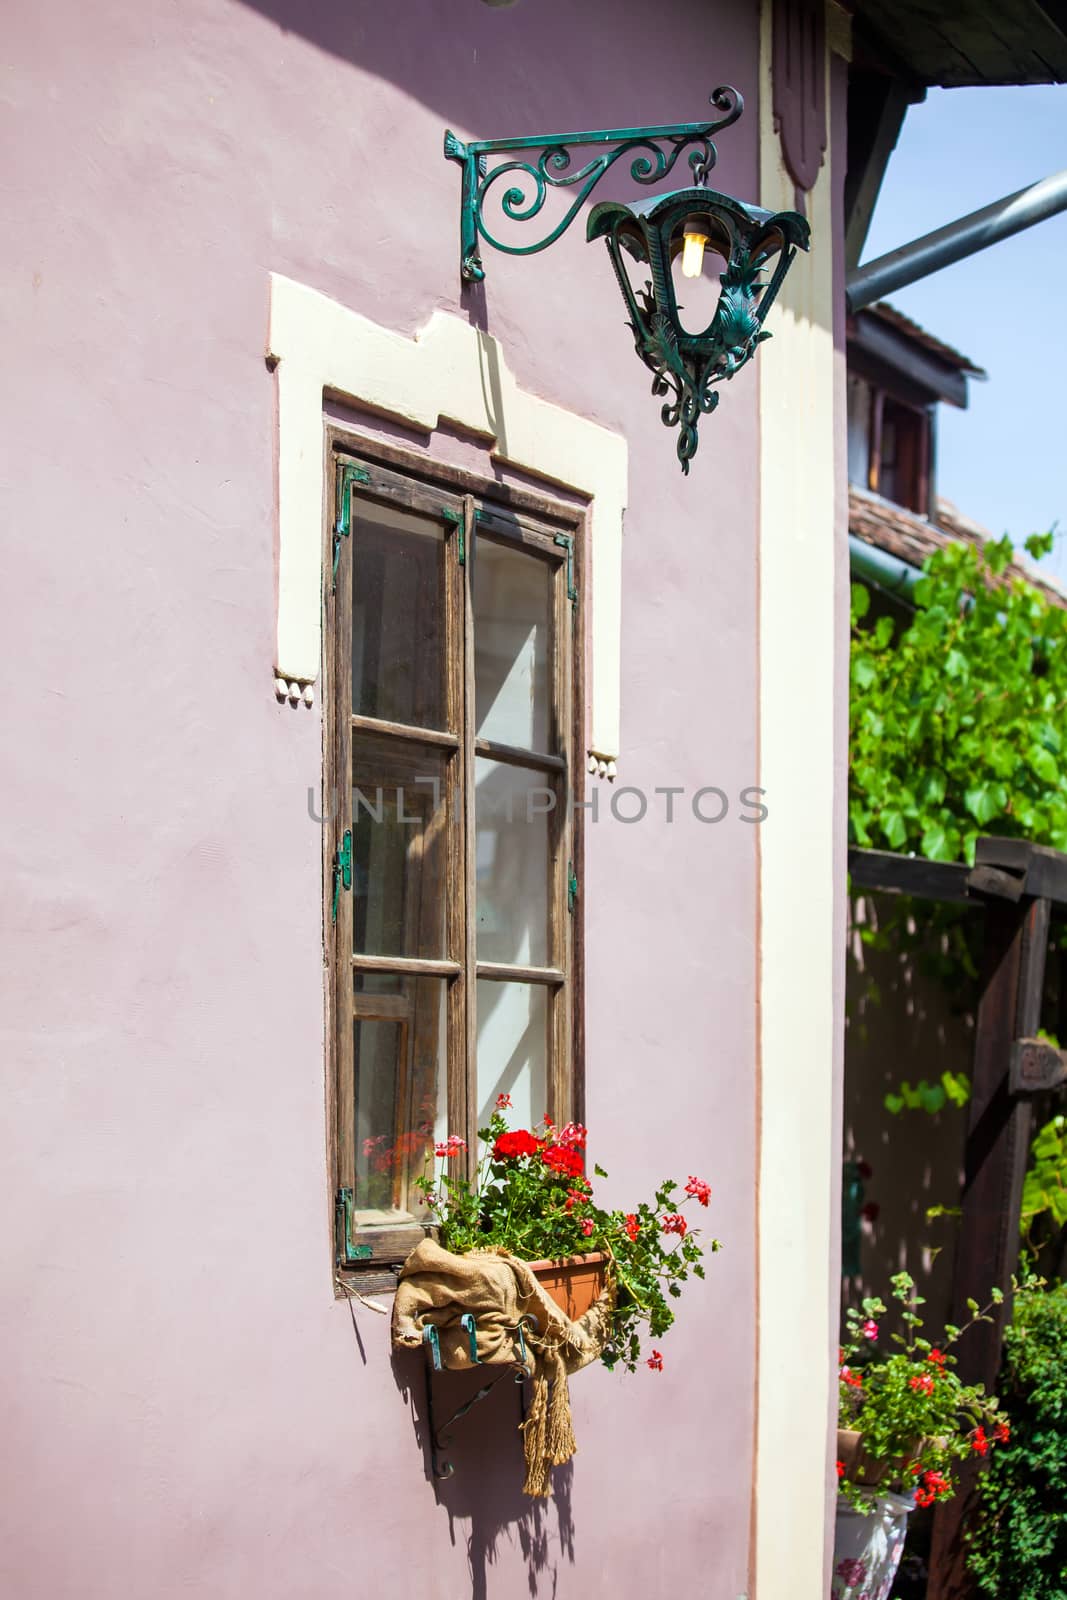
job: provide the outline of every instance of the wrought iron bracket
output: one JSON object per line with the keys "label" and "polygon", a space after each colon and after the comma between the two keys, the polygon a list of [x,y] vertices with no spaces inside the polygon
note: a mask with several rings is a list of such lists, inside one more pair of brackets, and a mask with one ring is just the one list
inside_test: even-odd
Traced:
{"label": "wrought iron bracket", "polygon": [[338,1266],[347,1266],[364,1263],[370,1259],[373,1253],[370,1245],[357,1245],[352,1242],[351,1227],[353,1200],[353,1191],[351,1187],[340,1187],[335,1198],[335,1261]]}
{"label": "wrought iron bracket", "polygon": [[[723,114],[716,120],[646,127],[599,130],[556,135],[463,142],[449,129],[444,134],[444,155],[462,166],[461,225],[461,275],[469,283],[485,278],[479,240],[508,255],[529,255],[545,249],[562,236],[602,177],[619,159],[633,154],[629,175],[638,185],[649,186],[667,177],[686,148],[693,182],[703,183],[718,159],[713,136],[738,121],[744,110],[743,96],[731,86],[719,86],[710,96],[710,104]],[[512,172],[520,176],[500,196],[500,210],[507,221],[520,224],[533,221],[543,210],[550,191],[559,190],[572,197],[561,220],[531,244],[504,243],[491,232],[485,218],[486,201],[500,180]],[[573,171],[572,149],[608,147]],[[524,152],[541,152],[535,161],[524,157]]]}
{"label": "wrought iron bracket", "polygon": [[[434,1323],[427,1324],[423,1332],[423,1343],[426,1356],[426,1412],[432,1474],[436,1480],[446,1480],[454,1475],[455,1465],[444,1456],[451,1428],[490,1394],[497,1385],[509,1377],[520,1386],[521,1421],[525,1421],[526,1412],[524,1384],[532,1369],[524,1334],[525,1325],[536,1331],[538,1327],[537,1319],[530,1314],[520,1318],[512,1331],[516,1339],[518,1359],[515,1364],[504,1366],[500,1373],[478,1389],[472,1397],[454,1411],[441,1424],[436,1421],[433,1375],[442,1371],[439,1332]],[[467,1312],[460,1319],[460,1324],[468,1338],[472,1365],[481,1365],[477,1350],[477,1334],[475,1318]]]}

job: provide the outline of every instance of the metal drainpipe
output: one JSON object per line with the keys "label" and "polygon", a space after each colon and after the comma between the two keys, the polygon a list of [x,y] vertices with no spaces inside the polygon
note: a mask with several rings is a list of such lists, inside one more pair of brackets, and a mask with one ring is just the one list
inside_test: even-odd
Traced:
{"label": "metal drainpipe", "polygon": [[846,304],[853,313],[889,294],[1067,209],[1067,170],[1064,170],[926,235],[848,273],[846,284]]}
{"label": "metal drainpipe", "polygon": [[915,585],[922,575],[919,569],[850,534],[849,539],[850,568],[854,577],[867,582],[898,599],[908,602]]}

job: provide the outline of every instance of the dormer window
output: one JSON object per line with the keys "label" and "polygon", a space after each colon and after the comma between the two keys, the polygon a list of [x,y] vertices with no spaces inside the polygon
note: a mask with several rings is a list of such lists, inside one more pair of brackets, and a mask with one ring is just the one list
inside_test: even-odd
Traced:
{"label": "dormer window", "polygon": [[847,406],[849,483],[910,511],[931,517],[936,499],[933,471],[937,405],[943,401],[965,408],[967,401],[967,378],[985,375],[967,359],[888,306],[880,303],[857,314],[849,323]]}

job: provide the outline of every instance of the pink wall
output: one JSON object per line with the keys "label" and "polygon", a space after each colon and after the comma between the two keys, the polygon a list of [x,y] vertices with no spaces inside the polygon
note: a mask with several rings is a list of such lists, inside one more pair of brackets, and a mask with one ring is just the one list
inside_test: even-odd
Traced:
{"label": "pink wall", "polygon": [[[573,1386],[580,1453],[547,1508],[522,1501],[513,1394],[499,1394],[457,1433],[457,1477],[435,1497],[422,1451],[422,1369],[390,1358],[385,1319],[333,1299],[324,1140],[318,831],[305,809],[320,763],[319,712],[277,705],[274,688],[273,380],[264,364],[268,271],[282,271],[407,334],[458,299],[458,170],[441,158],[442,128],[479,136],[701,117],[715,83],[740,86],[750,111],[721,141],[720,186],[756,197],[757,8],[734,0],[576,5],[544,0],[497,12],[474,0],[366,4],[39,0],[11,22],[2,87],[7,128],[2,485],[12,544],[2,621],[7,669],[3,855],[7,1048],[4,1488],[3,1593],[20,1598],[318,1600],[397,1585],[420,1599],[668,1595],[697,1583],[706,1600],[734,1600],[748,1585],[754,1375],[755,830],[738,822],[664,824],[661,798],[642,824],[588,829],[588,1122],[620,1196],[696,1171],[716,1189],[709,1221],[727,1246],[683,1304],[662,1375],[583,1374]],[[622,784],[741,787],[756,782],[756,376],[748,369],[731,384],[685,482],[628,336],[606,262],[575,230],[548,255],[521,262],[490,255],[483,313],[524,386],[628,434],[632,459],[625,559]],[[469,447],[443,438],[433,448],[461,460]]]}

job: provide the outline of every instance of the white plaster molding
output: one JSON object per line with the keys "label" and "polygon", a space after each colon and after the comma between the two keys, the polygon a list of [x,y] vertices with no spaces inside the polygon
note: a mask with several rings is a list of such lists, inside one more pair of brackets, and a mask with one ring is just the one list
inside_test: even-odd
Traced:
{"label": "white plaster molding", "polygon": [[279,548],[276,683],[303,690],[318,678],[321,656],[322,530],[323,520],[323,394],[341,397],[432,433],[444,419],[488,441],[493,458],[579,493],[590,501],[590,547],[586,571],[591,603],[590,753],[607,769],[619,756],[622,523],[627,488],[628,450],[624,437],[519,388],[495,339],[440,309],[412,339],[381,326],[311,288],[272,273],[268,357],[276,368],[278,403],[278,492]]}
{"label": "white plaster molding", "polygon": [[[827,1530],[834,1483],[829,1452],[836,1402],[835,1170],[840,1170],[840,1134],[836,1122],[835,1075],[841,1059],[841,1021],[835,1014],[835,979],[845,954],[834,913],[842,876],[834,786],[844,742],[837,668],[841,621],[836,598],[835,388],[837,359],[833,340],[833,168],[845,153],[831,145],[807,205],[813,234],[812,252],[797,255],[772,315],[772,338],[760,350],[759,780],[770,798],[771,815],[760,829],[758,1298],[758,1347],[755,1600],[822,1600],[827,1591]],[[773,125],[771,89],[771,0],[762,7],[760,102],[760,204],[775,211],[792,208],[794,191]]]}

